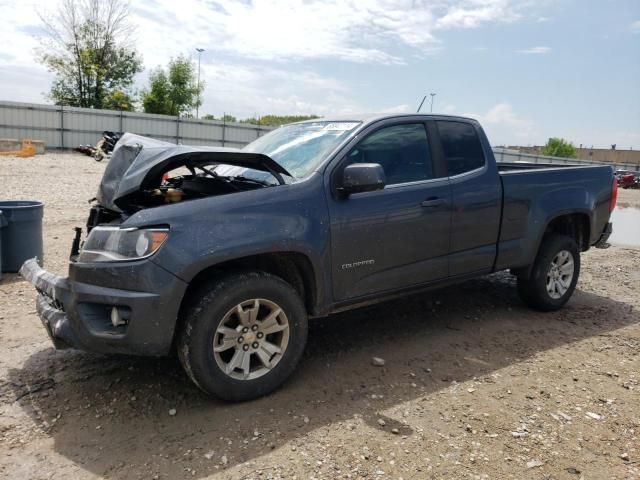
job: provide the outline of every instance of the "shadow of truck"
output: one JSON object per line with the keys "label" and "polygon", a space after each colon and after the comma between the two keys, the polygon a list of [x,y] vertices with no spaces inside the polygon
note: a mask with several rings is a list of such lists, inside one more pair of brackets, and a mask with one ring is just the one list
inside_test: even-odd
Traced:
{"label": "shadow of truck", "polygon": [[[21,368],[10,371],[12,401],[16,400],[42,430],[54,440],[54,450],[89,472],[114,478],[127,478],[144,473],[152,474],[150,464],[166,478],[182,477],[186,463],[196,471],[195,479],[221,471],[220,458],[224,455],[229,466],[255,459],[315,429],[357,417],[375,427],[384,409],[429,396],[453,384],[473,379],[490,382],[492,373],[542,352],[610,332],[640,321],[640,317],[629,305],[579,290],[563,311],[545,314],[526,309],[516,297],[513,278],[505,274],[497,274],[435,292],[418,295],[312,321],[307,352],[292,379],[272,395],[244,404],[230,404],[206,397],[188,381],[175,359],[144,359],[100,356],[79,352],[43,350],[32,355]],[[383,416],[387,420],[386,433],[395,426],[403,436],[416,434],[410,426]],[[386,359],[385,367],[371,366],[372,355]],[[203,457],[207,451],[215,452],[213,461]],[[175,407],[177,415],[167,413]]]}

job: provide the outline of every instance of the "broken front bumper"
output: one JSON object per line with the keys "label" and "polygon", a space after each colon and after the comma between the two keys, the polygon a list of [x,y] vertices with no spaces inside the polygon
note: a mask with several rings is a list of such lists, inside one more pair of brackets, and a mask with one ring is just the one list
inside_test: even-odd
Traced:
{"label": "broken front bumper", "polygon": [[[186,289],[186,283],[149,261],[123,264],[118,266],[106,265],[71,264],[69,278],[63,277],[44,271],[33,258],[24,263],[20,271],[21,275],[35,286],[38,292],[36,304],[38,314],[56,349],[74,348],[101,353],[117,353],[141,355],[165,355],[170,351],[180,303]],[[114,325],[110,315],[115,307],[127,321],[122,324]]]}
{"label": "broken front bumper", "polygon": [[67,279],[50,273],[43,270],[37,263],[36,259],[31,259],[24,263],[20,270],[20,274],[34,285],[39,293],[36,302],[36,309],[39,316],[56,349],[61,349],[68,348],[75,343],[73,340],[73,332],[69,328],[68,318],[62,308],[63,299],[69,292]]}

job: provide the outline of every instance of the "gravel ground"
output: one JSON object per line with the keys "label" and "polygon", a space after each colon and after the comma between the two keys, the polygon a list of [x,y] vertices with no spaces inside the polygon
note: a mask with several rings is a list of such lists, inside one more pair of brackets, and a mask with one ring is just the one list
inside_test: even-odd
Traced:
{"label": "gravel ground", "polygon": [[[228,404],[206,397],[190,383],[174,359],[145,359],[105,356],[73,351],[54,352],[34,311],[35,290],[15,275],[5,274],[0,284],[0,478],[67,478],[366,479],[468,479],[640,479],[640,249],[613,246],[607,250],[592,250],[583,255],[583,269],[576,293],[564,310],[546,315],[526,309],[517,298],[512,277],[501,273],[428,294],[423,294],[312,322],[308,350],[295,375],[281,390],[265,398],[242,404]],[[29,159],[0,158],[3,198],[45,200],[45,265],[52,271],[64,274],[74,226],[85,224],[88,199],[92,198],[105,165],[75,154],[50,154]],[[640,191],[620,191],[620,202],[640,208]],[[373,366],[372,357],[384,358],[384,366]]]}

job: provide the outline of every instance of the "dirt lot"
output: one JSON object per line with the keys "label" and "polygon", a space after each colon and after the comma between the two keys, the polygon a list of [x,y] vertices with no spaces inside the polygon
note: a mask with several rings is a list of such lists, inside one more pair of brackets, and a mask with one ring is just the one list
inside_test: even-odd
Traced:
{"label": "dirt lot", "polygon": [[[301,479],[368,478],[627,479],[640,477],[640,249],[613,247],[607,250],[591,250],[583,256],[583,269],[577,292],[565,309],[549,315],[525,309],[516,296],[513,279],[502,273],[438,291],[312,322],[307,353],[293,378],[277,393],[246,404],[228,404],[206,397],[187,380],[176,360],[109,357],[74,351],[55,352],[35,314],[35,291],[17,276],[4,274],[0,287],[0,478],[140,478]],[[0,159],[0,180],[5,198],[45,200],[45,265],[56,273],[65,273],[73,226],[84,224],[88,199],[94,195],[104,165],[78,155],[49,155],[32,159]],[[621,191],[621,203],[640,206],[640,191]],[[385,367],[372,366],[372,355],[386,359]]]}

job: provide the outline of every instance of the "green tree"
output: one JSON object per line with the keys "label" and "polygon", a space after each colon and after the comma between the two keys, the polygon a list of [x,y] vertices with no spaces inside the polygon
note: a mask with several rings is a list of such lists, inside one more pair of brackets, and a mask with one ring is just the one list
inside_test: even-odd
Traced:
{"label": "green tree", "polygon": [[[115,103],[122,103],[114,97],[125,96],[132,100],[129,92],[135,75],[142,70],[142,61],[137,52],[127,44],[133,32],[133,28],[128,21],[129,8],[126,0],[63,0],[54,13],[40,15],[46,35],[40,39],[40,47],[37,51],[37,57],[55,76],[48,97],[57,104],[94,108],[108,108]],[[130,101],[126,104],[132,106],[134,102]]]}
{"label": "green tree", "polygon": [[577,158],[577,153],[575,148],[571,142],[569,142],[562,138],[553,137],[549,138],[546,144],[543,148],[542,153],[543,155],[559,157],[570,158]]}
{"label": "green tree", "polygon": [[142,92],[142,102],[145,113],[163,114],[177,116],[186,114],[201,104],[199,99],[204,87],[203,81],[198,85],[194,64],[188,57],[181,56],[170,60],[167,70],[159,67],[151,73],[148,88]]}
{"label": "green tree", "polygon": [[257,119],[253,117],[247,118],[239,121],[241,123],[245,123],[258,125],[273,126],[278,126],[290,123],[298,122],[306,120],[321,118],[315,115],[289,115],[281,116],[268,114]]}
{"label": "green tree", "polygon": [[132,95],[120,90],[112,90],[106,98],[103,104],[103,108],[112,110],[135,111],[135,100]]}
{"label": "green tree", "polygon": [[224,115],[218,118],[211,114],[207,114],[201,117],[202,119],[211,120],[216,120],[223,121],[229,123],[234,123],[238,121],[236,117],[228,114],[224,114]]}

